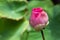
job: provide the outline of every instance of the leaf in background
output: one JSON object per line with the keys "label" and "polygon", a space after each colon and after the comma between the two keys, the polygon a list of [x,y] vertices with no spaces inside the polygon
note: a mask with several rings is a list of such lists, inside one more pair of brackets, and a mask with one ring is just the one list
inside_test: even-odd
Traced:
{"label": "leaf in background", "polygon": [[11,20],[7,19],[0,19],[0,40],[20,40],[20,37],[27,28],[29,24],[28,25],[28,21],[24,19],[22,19],[18,21]]}
{"label": "leaf in background", "polygon": [[10,40],[22,40],[24,38],[21,39],[21,38],[23,34],[26,30],[29,25],[29,22],[26,20],[17,31],[10,39]]}
{"label": "leaf in background", "polygon": [[26,0],[6,0],[9,1],[28,1]]}
{"label": "leaf in background", "polygon": [[26,7],[26,2],[22,1],[21,2],[19,1],[12,1],[8,2],[8,1],[3,2],[5,1],[0,1],[0,17],[2,18],[6,18],[16,20],[20,20],[18,19],[24,18],[22,17],[26,15],[25,10],[27,6]]}
{"label": "leaf in background", "polygon": [[[29,35],[28,40],[43,40],[42,37],[41,32],[39,32],[33,31],[35,32],[30,32]],[[45,40],[53,40],[53,37],[51,35],[51,31],[47,29],[45,29],[44,32]]]}
{"label": "leaf in background", "polygon": [[[31,31],[30,30],[29,35],[28,34],[26,31],[23,36],[23,40],[26,40],[26,37],[28,38],[27,39],[28,40],[43,40],[42,37],[41,32]],[[46,28],[44,31],[45,40],[53,40],[53,38],[51,34],[51,30],[50,30]],[[28,35],[29,36],[27,37],[27,36]]]}
{"label": "leaf in background", "polygon": [[53,13],[54,11],[53,15],[54,13],[53,17],[58,17],[56,16],[60,15],[60,5],[56,5],[55,7],[54,5]]}
{"label": "leaf in background", "polygon": [[60,5],[56,5],[55,7],[54,5],[53,12],[53,18],[50,23],[50,27],[52,38],[53,36],[54,40],[60,40]]}

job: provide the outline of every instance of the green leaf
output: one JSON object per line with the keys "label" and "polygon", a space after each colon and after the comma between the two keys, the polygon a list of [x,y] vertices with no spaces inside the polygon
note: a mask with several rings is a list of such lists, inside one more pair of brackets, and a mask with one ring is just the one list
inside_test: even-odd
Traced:
{"label": "green leaf", "polygon": [[18,21],[16,21],[8,19],[0,19],[0,40],[20,40],[20,37],[27,28],[28,26],[29,25],[27,20],[23,19],[22,19]]}
{"label": "green leaf", "polygon": [[[9,40],[21,40],[21,38],[23,34],[26,30],[29,25],[28,21],[26,20],[17,31]],[[26,25],[26,26],[25,27],[25,25]]]}
{"label": "green leaf", "polygon": [[55,7],[54,5],[53,13],[54,11],[53,15],[54,13],[53,17],[58,17],[56,16],[60,15],[60,5],[56,5]]}
{"label": "green leaf", "polygon": [[60,30],[59,32],[60,28],[60,5],[56,5],[55,7],[54,5],[53,14],[53,18],[50,23],[50,26],[51,34],[54,39],[55,40],[60,40]]}
{"label": "green leaf", "polygon": [[[39,32],[35,31],[30,31],[29,33],[27,32],[24,33],[23,38],[22,40],[26,40],[26,36],[27,38],[27,40],[43,40],[40,30]],[[43,29],[44,33],[45,40],[53,40],[53,38],[51,34],[51,30],[50,30],[46,28],[44,31]],[[27,36],[28,34],[28,38]]]}
{"label": "green leaf", "polygon": [[6,0],[9,1],[28,1],[26,0]]}
{"label": "green leaf", "polygon": [[18,20],[22,18],[26,15],[25,10],[27,6],[26,7],[26,2],[22,1],[21,2],[19,1],[9,1],[11,2],[5,1],[6,2],[2,1],[0,3],[0,17],[5,18],[16,20]]}

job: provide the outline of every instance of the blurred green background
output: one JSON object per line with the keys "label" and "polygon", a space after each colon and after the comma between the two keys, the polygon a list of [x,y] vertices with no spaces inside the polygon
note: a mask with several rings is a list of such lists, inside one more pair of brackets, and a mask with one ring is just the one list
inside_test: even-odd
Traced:
{"label": "blurred green background", "polygon": [[40,32],[35,31],[29,24],[29,19],[31,12],[32,8],[38,7],[42,7],[45,11],[46,9],[47,14],[48,12],[49,20],[49,25],[43,30],[44,32],[45,40],[60,40],[60,4],[56,4],[55,6],[51,0],[29,0],[31,1],[23,0],[0,0],[0,40],[42,40],[42,36]]}

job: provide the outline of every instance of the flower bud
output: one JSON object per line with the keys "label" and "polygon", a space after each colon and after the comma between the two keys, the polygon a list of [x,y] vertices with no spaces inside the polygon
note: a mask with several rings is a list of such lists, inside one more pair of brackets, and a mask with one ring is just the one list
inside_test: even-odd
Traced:
{"label": "flower bud", "polygon": [[39,7],[41,8],[33,8],[32,11],[29,22],[32,27],[36,29],[34,30],[39,30],[39,31],[43,29],[44,27],[45,29],[46,24],[47,26],[49,22],[48,21],[48,17],[47,13],[42,9],[44,8]]}

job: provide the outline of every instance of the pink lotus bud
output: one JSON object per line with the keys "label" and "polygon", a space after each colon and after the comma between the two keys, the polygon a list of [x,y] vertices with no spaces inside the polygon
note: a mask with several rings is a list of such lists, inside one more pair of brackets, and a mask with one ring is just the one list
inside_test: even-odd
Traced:
{"label": "pink lotus bud", "polygon": [[44,27],[45,29],[45,27],[48,23],[48,16],[46,12],[40,7],[41,8],[34,8],[32,9],[32,13],[30,17],[30,25],[37,30],[42,30]]}

